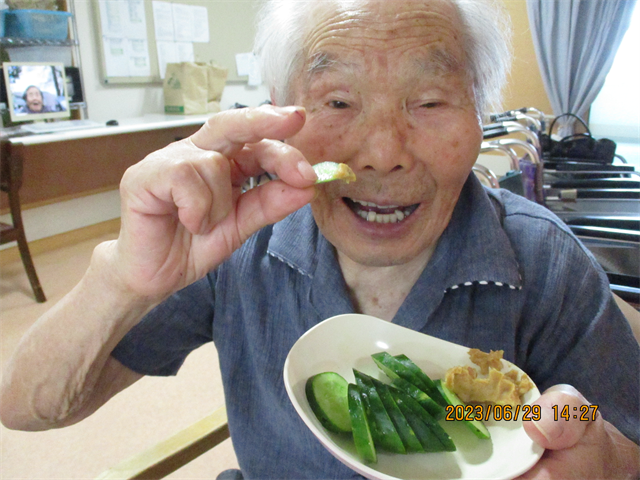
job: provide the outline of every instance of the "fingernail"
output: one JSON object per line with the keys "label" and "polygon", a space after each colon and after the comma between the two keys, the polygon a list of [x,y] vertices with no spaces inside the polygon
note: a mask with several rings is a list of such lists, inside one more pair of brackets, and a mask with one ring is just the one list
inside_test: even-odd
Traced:
{"label": "fingernail", "polygon": [[314,170],[308,162],[304,161],[301,161],[297,163],[297,168],[302,177],[307,180],[315,182],[317,179],[317,175]]}
{"label": "fingernail", "polygon": [[304,107],[300,106],[288,106],[284,107],[281,107],[280,110],[283,114],[290,115],[288,114],[296,113],[302,117],[303,118],[304,118],[306,114],[306,110]]}
{"label": "fingernail", "polygon": [[541,412],[540,420],[533,420],[532,423],[543,436],[550,442],[560,438],[563,432],[564,428],[561,421],[552,420],[554,412],[548,408],[542,407]]}

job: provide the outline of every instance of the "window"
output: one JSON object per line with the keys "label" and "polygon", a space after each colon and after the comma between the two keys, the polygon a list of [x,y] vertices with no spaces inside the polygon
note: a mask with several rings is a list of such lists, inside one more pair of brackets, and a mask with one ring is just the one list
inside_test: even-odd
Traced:
{"label": "window", "polygon": [[640,56],[637,49],[640,44],[640,8],[635,7],[629,28],[619,48],[614,62],[601,91],[591,107],[589,119],[589,123],[592,134],[597,138],[605,137],[614,140],[618,145],[617,152],[636,166],[640,166],[640,88]]}

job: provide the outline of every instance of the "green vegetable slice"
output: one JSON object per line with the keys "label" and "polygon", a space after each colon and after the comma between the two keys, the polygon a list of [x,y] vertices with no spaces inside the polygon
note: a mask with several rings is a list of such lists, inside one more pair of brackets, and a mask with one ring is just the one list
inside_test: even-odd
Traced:
{"label": "green vegetable slice", "polygon": [[429,395],[411,383],[402,378],[399,377],[392,380],[392,384],[409,395],[414,399],[437,420],[444,418],[446,412],[444,408],[433,400]]}
{"label": "green vegetable slice", "polygon": [[343,180],[347,183],[357,180],[355,174],[349,166],[343,163],[327,162],[323,162],[312,166],[318,178],[316,184],[328,182],[335,180]]}
{"label": "green vegetable slice", "polygon": [[405,402],[409,397],[398,389],[390,389],[392,395],[396,403],[412,428],[421,444],[426,452],[440,452],[445,450],[445,447],[439,439],[431,429],[430,426],[423,422]]}
{"label": "green vegetable slice", "polygon": [[393,397],[396,401],[400,400],[407,407],[425,424],[430,428],[431,432],[435,435],[443,446],[443,450],[450,451],[456,451],[457,449],[455,444],[449,435],[439,423],[420,404],[411,397],[400,390],[392,387],[391,390]]}
{"label": "green vegetable slice", "polygon": [[412,369],[405,365],[398,359],[386,352],[379,352],[371,356],[379,368],[392,380],[397,378],[401,378],[417,387],[425,393],[429,394],[427,385],[424,383]]}
{"label": "green vegetable slice", "polygon": [[398,433],[370,377],[362,372],[353,369],[356,383],[361,389],[367,415],[372,435],[375,445],[382,449],[395,453],[405,454],[406,450]]}
{"label": "green vegetable slice", "polygon": [[312,410],[321,423],[327,430],[338,433],[347,433],[352,431],[348,400],[348,383],[340,374],[333,372],[325,372],[314,375],[307,380],[305,387],[305,392]]}
{"label": "green vegetable slice", "polygon": [[348,404],[352,427],[352,433],[357,453],[365,463],[377,463],[377,455],[365,410],[360,387],[354,384],[348,384]]}
{"label": "green vegetable slice", "polygon": [[434,381],[418,366],[404,354],[401,354],[394,357],[403,365],[407,368],[415,375],[416,375],[423,384],[425,389],[424,391],[436,402],[443,407],[447,407],[448,403],[437,388]]}
{"label": "green vegetable slice", "polygon": [[388,386],[382,382],[372,377],[371,379],[382,401],[384,406],[392,421],[404,445],[407,452],[425,452],[415,433],[398,407],[392,396]]}
{"label": "green vegetable slice", "polygon": [[[435,384],[445,398],[446,398],[450,405],[455,406],[459,405],[463,407],[467,405],[452,391],[440,380],[436,380]],[[481,439],[490,439],[490,433],[484,424],[480,420],[473,420],[463,420],[464,422],[474,434],[477,437]]]}

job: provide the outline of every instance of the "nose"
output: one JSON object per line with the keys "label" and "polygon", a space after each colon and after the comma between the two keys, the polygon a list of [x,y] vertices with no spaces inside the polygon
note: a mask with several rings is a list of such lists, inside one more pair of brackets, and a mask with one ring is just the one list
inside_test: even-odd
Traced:
{"label": "nose", "polygon": [[382,174],[386,174],[410,169],[413,162],[413,157],[410,152],[409,135],[410,129],[401,109],[393,113],[386,109],[386,111],[371,112],[361,124],[361,142],[358,152],[350,166],[356,170],[370,170]]}

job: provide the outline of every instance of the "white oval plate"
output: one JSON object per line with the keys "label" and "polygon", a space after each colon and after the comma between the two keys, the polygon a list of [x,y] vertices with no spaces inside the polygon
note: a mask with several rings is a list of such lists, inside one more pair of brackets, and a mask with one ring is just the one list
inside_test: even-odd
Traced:
{"label": "white oval plate", "polygon": [[[327,319],[306,332],[293,346],[285,362],[284,379],[286,390],[297,412],[319,441],[337,458],[349,467],[368,478],[375,480],[418,479],[509,479],[524,473],[538,461],[544,449],[532,441],[522,427],[522,413],[517,420],[486,421],[492,440],[481,440],[475,437],[465,425],[454,422],[441,422],[453,438],[458,448],[455,452],[399,455],[379,452],[377,464],[364,464],[359,460],[351,436],[331,433],[324,429],[311,410],[305,395],[305,383],[310,376],[327,371],[337,372],[350,382],[354,383],[353,368],[389,382],[375,365],[370,355],[380,351],[387,351],[393,355],[404,353],[426,372],[432,379],[442,378],[448,368],[460,365],[473,365],[468,358],[468,348],[432,337],[367,315],[347,314]],[[524,403],[530,403],[541,395],[536,387],[525,395]],[[505,360],[505,370],[519,369]]]}

